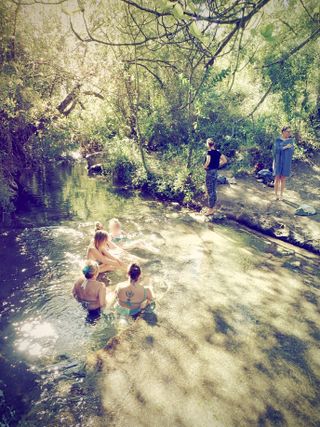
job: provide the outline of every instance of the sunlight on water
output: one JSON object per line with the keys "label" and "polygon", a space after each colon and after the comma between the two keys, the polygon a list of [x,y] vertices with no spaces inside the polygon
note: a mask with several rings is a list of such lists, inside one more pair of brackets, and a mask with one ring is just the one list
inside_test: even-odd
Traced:
{"label": "sunlight on water", "polygon": [[28,353],[30,355],[36,357],[42,356],[51,352],[57,340],[58,336],[55,330],[52,325],[48,322],[41,322],[38,320],[32,320],[17,327],[17,332],[18,338],[16,342],[16,346],[19,351]]}
{"label": "sunlight on water", "polygon": [[[134,426],[202,427],[293,426],[315,426],[320,422],[319,283],[318,260],[305,253],[298,255],[293,248],[224,224],[208,224],[198,214],[134,197],[124,196],[107,190],[104,182],[88,178],[80,165],[71,170],[62,170],[55,175],[51,170],[46,184],[57,185],[47,189],[34,178],[31,186],[44,190],[48,203],[46,210],[32,207],[21,216],[23,227],[1,233],[3,244],[0,249],[5,274],[0,275],[2,298],[0,328],[2,367],[0,371],[5,386],[4,394],[8,407],[6,414],[13,410],[20,416],[21,426]],[[143,281],[153,288],[157,297],[156,310],[138,320],[119,318],[112,320],[106,312],[99,318],[90,318],[85,310],[71,297],[72,285],[80,275],[87,246],[92,238],[95,221],[107,222],[116,215],[132,239],[139,242],[131,252],[143,259]],[[113,286],[126,279],[123,271],[109,274]],[[24,404],[15,398],[23,395]],[[101,350],[109,344],[108,351]]]}

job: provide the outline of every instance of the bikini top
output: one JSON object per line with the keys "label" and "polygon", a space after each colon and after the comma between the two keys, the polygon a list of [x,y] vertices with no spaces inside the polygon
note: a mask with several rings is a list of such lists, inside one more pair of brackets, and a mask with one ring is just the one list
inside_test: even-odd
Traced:
{"label": "bikini top", "polygon": [[144,288],[144,293],[143,298],[141,301],[137,302],[132,302],[131,299],[133,297],[134,293],[131,291],[126,291],[127,300],[120,300],[118,296],[118,291],[116,291],[117,299],[118,297],[118,302],[125,304],[129,307],[136,306],[136,305],[140,306],[147,298],[147,290],[148,289]]}

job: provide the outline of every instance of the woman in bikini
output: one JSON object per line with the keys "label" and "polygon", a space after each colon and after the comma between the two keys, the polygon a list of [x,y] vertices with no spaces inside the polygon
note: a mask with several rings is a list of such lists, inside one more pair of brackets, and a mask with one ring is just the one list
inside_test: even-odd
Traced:
{"label": "woman in bikini", "polygon": [[113,271],[117,269],[124,269],[127,267],[125,265],[118,257],[114,256],[110,253],[110,249],[118,248],[116,245],[109,241],[109,237],[107,232],[103,230],[96,230],[93,241],[89,246],[87,250],[87,259],[98,262],[99,266],[99,273],[109,271]]}
{"label": "woman in bikini", "polygon": [[97,281],[97,277],[99,273],[99,267],[97,263],[93,261],[88,261],[82,270],[84,277],[78,279],[73,288],[73,296],[80,302],[81,302],[84,308],[88,309],[88,312],[98,310],[106,305],[106,287],[104,283]]}
{"label": "woman in bikini", "polygon": [[152,292],[150,288],[146,288],[140,283],[141,277],[141,271],[140,266],[134,263],[129,266],[127,273],[128,275],[128,281],[118,284],[115,291],[116,300],[115,308],[117,312],[121,315],[129,315],[133,316],[136,315],[143,309],[152,301],[154,297]]}

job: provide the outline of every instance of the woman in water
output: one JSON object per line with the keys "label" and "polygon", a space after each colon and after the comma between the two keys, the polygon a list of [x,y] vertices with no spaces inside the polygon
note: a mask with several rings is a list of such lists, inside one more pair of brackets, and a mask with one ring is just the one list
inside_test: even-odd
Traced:
{"label": "woman in water", "polygon": [[126,239],[127,239],[127,234],[121,227],[121,225],[120,221],[116,218],[112,218],[109,222],[109,234],[112,241],[113,242],[120,242]]}
{"label": "woman in water", "polygon": [[132,262],[136,261],[141,263],[147,261],[146,259],[130,254],[126,251],[131,250],[138,249],[156,254],[158,254],[159,250],[151,245],[146,243],[141,239],[133,239],[132,234],[131,236],[122,229],[120,221],[116,218],[112,218],[109,222],[109,235],[113,245],[117,247],[118,249],[122,249],[127,256],[126,258],[131,258]]}
{"label": "woman in water", "polygon": [[140,266],[134,263],[129,266],[127,273],[128,275],[128,281],[118,284],[115,291],[116,300],[115,308],[117,312],[121,315],[129,315],[133,316],[139,313],[143,309],[152,301],[154,297],[152,292],[150,288],[146,288],[140,283],[141,279],[141,271]]}
{"label": "woman in water", "polygon": [[73,291],[73,295],[84,307],[90,311],[94,311],[100,309],[106,305],[106,287],[104,283],[97,281],[97,277],[99,273],[99,267],[97,263],[93,261],[89,260],[84,267],[82,271],[85,278],[81,278],[74,284]]}
{"label": "woman in water", "polygon": [[292,159],[294,148],[293,139],[291,134],[291,130],[289,126],[284,126],[281,131],[281,137],[277,138],[274,144],[273,151],[273,170],[275,178],[274,183],[275,200],[282,200],[286,182],[286,178],[290,176]]}
{"label": "woman in water", "polygon": [[124,269],[125,265],[120,259],[112,255],[108,250],[118,246],[109,241],[109,237],[107,232],[103,230],[96,230],[93,241],[89,246],[87,250],[87,259],[95,261],[99,263],[99,273],[109,271],[113,271],[117,269]]}
{"label": "woman in water", "polygon": [[216,148],[215,142],[212,138],[208,138],[206,142],[208,149],[206,159],[204,164],[204,168],[206,171],[206,185],[208,196],[208,209],[205,213],[206,216],[212,215],[214,212],[214,207],[216,203],[217,197],[216,187],[217,173],[218,169],[227,163],[227,159],[225,155],[221,154]]}

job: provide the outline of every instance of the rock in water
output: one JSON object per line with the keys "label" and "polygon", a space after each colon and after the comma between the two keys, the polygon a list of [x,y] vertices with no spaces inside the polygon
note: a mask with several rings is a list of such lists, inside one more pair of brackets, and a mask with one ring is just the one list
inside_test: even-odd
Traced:
{"label": "rock in water", "polygon": [[217,179],[217,183],[222,184],[227,184],[228,182],[227,178],[226,177],[222,175],[218,175]]}
{"label": "rock in water", "polygon": [[103,172],[103,165],[101,164],[96,164],[92,166],[91,166],[88,171],[88,174],[91,175],[97,174],[101,175]]}
{"label": "rock in water", "polygon": [[304,216],[309,216],[314,215],[317,213],[315,208],[312,206],[305,204],[303,204],[296,209],[295,214],[295,215]]}

